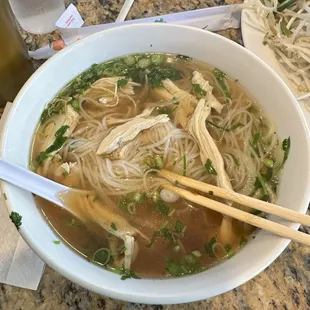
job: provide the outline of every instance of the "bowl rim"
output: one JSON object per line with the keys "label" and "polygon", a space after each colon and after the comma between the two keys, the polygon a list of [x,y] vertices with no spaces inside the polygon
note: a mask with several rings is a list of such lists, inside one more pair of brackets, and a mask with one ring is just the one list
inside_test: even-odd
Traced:
{"label": "bowl rim", "polygon": [[[132,295],[125,292],[116,292],[106,287],[98,287],[87,280],[77,276],[71,272],[66,270],[55,260],[48,256],[38,247],[33,243],[31,239],[21,227],[20,232],[21,236],[40,258],[52,268],[71,281],[80,285],[85,288],[102,295],[113,298],[131,302],[150,304],[175,304],[177,299],[179,303],[190,302],[212,297],[224,293],[241,285],[253,278],[271,264],[284,250],[291,241],[283,238],[275,242],[275,246],[272,252],[267,255],[266,261],[258,263],[254,269],[244,271],[243,276],[226,283],[224,288],[220,290],[217,294],[210,295],[202,289],[196,292],[191,291],[191,295],[182,296],[178,295],[169,295],[165,296],[138,294]],[[0,148],[2,153],[5,137],[7,135],[8,123],[18,106],[17,103],[21,98],[28,87],[37,76],[57,59],[79,46],[91,41],[99,35],[105,32],[117,32],[121,28],[129,28],[133,29],[147,27],[163,27],[187,29],[193,31],[202,32],[205,36],[215,37],[229,44],[233,45],[244,53],[248,54],[268,70],[271,75],[285,88],[290,99],[296,103],[295,105],[305,133],[308,139],[307,142],[308,153],[310,153],[310,142],[309,144],[310,133],[303,114],[294,96],[289,88],[273,69],[264,62],[257,56],[235,42],[229,39],[209,31],[188,26],[160,23],[147,24],[142,24],[126,25],[105,30],[95,33],[80,40],[62,50],[44,63],[28,80],[19,92],[3,124],[3,129],[0,141]],[[304,195],[302,207],[299,212],[306,213],[310,199],[310,191]],[[7,183],[0,180],[0,187],[2,191],[6,193]],[[14,210],[9,198],[5,203],[9,212]],[[292,223],[286,226],[298,230],[300,224]],[[310,187],[310,177],[307,178],[307,186]],[[158,279],[154,281],[170,281],[167,279]]]}

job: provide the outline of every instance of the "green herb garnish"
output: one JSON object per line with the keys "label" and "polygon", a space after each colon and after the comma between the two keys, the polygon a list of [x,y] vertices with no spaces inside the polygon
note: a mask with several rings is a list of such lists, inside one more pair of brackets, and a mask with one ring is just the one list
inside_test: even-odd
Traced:
{"label": "green herb garnish", "polygon": [[227,86],[225,81],[227,77],[227,75],[221,71],[215,68],[212,71],[223,93],[226,97],[231,98],[230,90],[229,90],[228,86]]}
{"label": "green herb garnish", "polygon": [[161,19],[157,19],[153,22],[160,23],[166,23],[166,20],[165,22],[163,18],[159,18]]}
{"label": "green herb garnish", "polygon": [[191,254],[187,254],[185,255],[184,255],[179,259],[178,260],[170,258],[166,258],[166,269],[169,274],[176,277],[179,277],[184,275],[193,274],[203,271],[206,268],[202,268],[201,265],[200,258],[195,256]]}
{"label": "green herb garnish", "polygon": [[216,238],[214,237],[205,245],[204,249],[205,247],[205,251],[208,255],[210,257],[214,258],[215,256],[213,250],[213,246],[216,242]]}
{"label": "green herb garnish", "polygon": [[4,200],[7,200],[7,196],[6,193],[3,193]]}
{"label": "green herb garnish", "polygon": [[283,166],[288,158],[289,153],[290,149],[291,142],[290,137],[288,138],[283,140],[282,144],[282,148],[284,152],[284,156],[282,166]]}
{"label": "green herb garnish", "polygon": [[216,123],[206,120],[206,125],[210,125],[211,126],[222,130],[226,132],[230,132],[242,127],[244,127],[244,124],[240,123],[240,122],[231,126],[230,128],[226,127],[222,127],[222,126],[216,124]]}
{"label": "green herb garnish", "polygon": [[111,229],[115,231],[117,231],[117,227],[116,227],[115,223],[111,223]]}
{"label": "green herb garnish", "polygon": [[61,242],[58,240],[54,240],[53,243],[57,245],[59,245]]}
{"label": "green herb garnish", "polygon": [[56,99],[54,100],[48,104],[44,111],[42,112],[40,120],[41,124],[45,123],[46,120],[52,116],[57,115],[65,111],[65,105],[63,101],[58,99]]}
{"label": "green herb garnish", "polygon": [[126,269],[123,264],[122,268],[121,266],[120,274],[122,275],[121,280],[125,280],[130,278],[137,279],[142,279],[137,275],[130,269]]}
{"label": "green herb garnish", "polygon": [[12,211],[10,215],[10,218],[11,220],[14,224],[17,229],[18,230],[19,230],[21,225],[22,225],[22,217],[19,213]]}
{"label": "green herb garnish", "polygon": [[70,104],[72,107],[76,112],[80,111],[80,105],[78,100],[74,99],[71,100],[67,103]]}
{"label": "green herb garnish", "polygon": [[128,80],[126,79],[119,79],[117,82],[117,87],[119,88],[124,86],[128,84]]}
{"label": "green herb garnish", "polygon": [[213,175],[217,175],[217,173],[213,166],[212,165],[212,161],[209,159],[207,159],[205,166],[206,170],[207,168],[208,173]]}
{"label": "green herb garnish", "polygon": [[158,209],[161,215],[163,215],[167,216],[169,214],[170,210],[169,208],[163,200],[159,198],[156,203]]}
{"label": "green herb garnish", "polygon": [[232,246],[230,244],[226,244],[225,247],[224,247],[227,253],[231,251],[232,250]]}
{"label": "green herb garnish", "polygon": [[48,158],[52,152],[59,150],[68,138],[69,137],[64,136],[64,135],[69,127],[68,125],[63,125],[65,126],[60,127],[55,134],[55,138],[56,138],[53,144],[50,146],[44,151],[39,154],[36,159],[39,164],[42,164],[44,160]]}
{"label": "green herb garnish", "polygon": [[201,88],[199,84],[192,84],[192,90],[195,96],[199,99],[203,98],[206,94],[206,91],[205,91]]}

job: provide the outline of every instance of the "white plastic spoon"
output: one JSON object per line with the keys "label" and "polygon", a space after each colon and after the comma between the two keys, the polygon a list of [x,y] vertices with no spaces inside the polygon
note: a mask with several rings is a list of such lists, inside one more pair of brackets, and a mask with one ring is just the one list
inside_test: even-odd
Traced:
{"label": "white plastic spoon", "polygon": [[33,193],[61,207],[65,208],[72,213],[63,203],[64,202],[58,197],[58,193],[68,191],[72,189],[43,177],[31,171],[13,164],[12,164],[5,160],[0,158],[0,179],[1,179],[23,189]]}

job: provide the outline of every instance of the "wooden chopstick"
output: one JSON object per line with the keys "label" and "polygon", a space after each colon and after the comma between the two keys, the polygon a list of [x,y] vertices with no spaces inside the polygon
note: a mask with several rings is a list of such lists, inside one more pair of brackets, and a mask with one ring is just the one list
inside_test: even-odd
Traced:
{"label": "wooden chopstick", "polygon": [[310,246],[310,235],[296,231],[283,225],[276,223],[260,217],[240,210],[230,206],[191,192],[186,190],[182,188],[177,187],[171,184],[164,184],[163,187],[178,194],[179,196],[212,210],[216,211],[228,216],[239,220],[265,230],[273,233],[282,237],[290,239],[306,245]]}
{"label": "wooden chopstick", "polygon": [[310,216],[303,214],[297,212],[274,204],[263,201],[231,191],[212,185],[191,179],[192,178],[185,177],[164,169],[159,171],[159,174],[169,181],[175,184],[174,182],[178,183],[187,187],[206,193],[211,193],[216,196],[228,200],[233,201],[242,205],[264,212],[278,216],[293,222],[299,223],[310,227]]}

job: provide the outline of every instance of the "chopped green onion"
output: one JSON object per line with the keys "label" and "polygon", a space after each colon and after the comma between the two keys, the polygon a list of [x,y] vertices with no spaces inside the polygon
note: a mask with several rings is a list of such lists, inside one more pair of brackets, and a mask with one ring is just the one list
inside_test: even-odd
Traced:
{"label": "chopped green onion", "polygon": [[80,109],[80,104],[78,100],[74,99],[73,99],[69,101],[69,103],[76,112],[78,112]]}
{"label": "chopped green onion", "polygon": [[277,6],[277,12],[281,12],[288,8],[296,2],[296,0],[286,0],[284,1]]}
{"label": "chopped green onion", "polygon": [[176,245],[173,249],[173,252],[179,252],[180,248],[180,245]]}
{"label": "chopped green onion", "polygon": [[132,215],[136,215],[136,207],[135,203],[132,202],[127,205],[127,209],[128,213]]}
{"label": "chopped green onion", "polygon": [[215,68],[212,71],[223,93],[226,97],[231,98],[230,90],[226,84],[225,80],[227,77],[227,75],[221,71]]}
{"label": "chopped green onion", "polygon": [[61,242],[58,240],[56,240],[52,242],[55,243],[53,244],[59,245]]}
{"label": "chopped green onion", "polygon": [[266,157],[263,161],[265,165],[269,168],[273,168],[274,163],[272,159],[267,158]]}
{"label": "chopped green onion", "polygon": [[153,54],[152,56],[151,54],[151,62],[156,65],[158,65],[164,62],[165,58],[164,59],[164,55],[157,54]]}
{"label": "chopped green onion", "polygon": [[116,223],[111,223],[111,229],[115,231],[117,230],[117,228],[115,224]]}
{"label": "chopped green onion", "polygon": [[155,158],[156,165],[157,169],[162,169],[164,167],[164,163],[162,157],[160,155],[156,155]]}
{"label": "chopped green onion", "polygon": [[157,19],[153,22],[160,23],[166,23],[163,18],[159,18],[161,19]]}
{"label": "chopped green onion", "polygon": [[193,251],[192,250],[192,255],[193,255],[198,258],[202,256],[201,252],[197,250]]}
{"label": "chopped green onion", "polygon": [[291,142],[290,137],[288,138],[283,140],[282,144],[282,148],[284,152],[284,156],[282,165],[284,165],[286,161],[288,158],[289,153],[290,149]]}
{"label": "chopped green onion", "polygon": [[166,215],[167,217],[170,211],[169,207],[166,204],[163,200],[159,198],[156,203],[158,209],[161,215]]}
{"label": "chopped green onion", "polygon": [[94,253],[93,257],[93,261],[97,262],[98,263],[103,266],[107,265],[109,262],[111,257],[111,253],[109,249],[107,248],[100,248]]}
{"label": "chopped green onion", "polygon": [[144,59],[140,59],[138,62],[137,66],[140,68],[146,68],[151,64],[151,60],[147,58],[143,58]]}
{"label": "chopped green onion", "polygon": [[133,65],[135,62],[135,57],[131,55],[129,55],[124,58],[124,62],[129,66]]}
{"label": "chopped green onion", "polygon": [[213,166],[212,165],[212,161],[209,159],[207,159],[205,166],[209,174],[216,175],[217,175],[217,173]]}
{"label": "chopped green onion", "polygon": [[240,128],[245,126],[243,125],[245,124],[239,123],[233,125],[229,128],[220,126],[213,122],[206,120],[206,125],[211,125],[211,126],[222,130],[226,132],[230,132]]}
{"label": "chopped green onion", "polygon": [[7,196],[6,193],[3,193],[4,200],[7,200]]}

